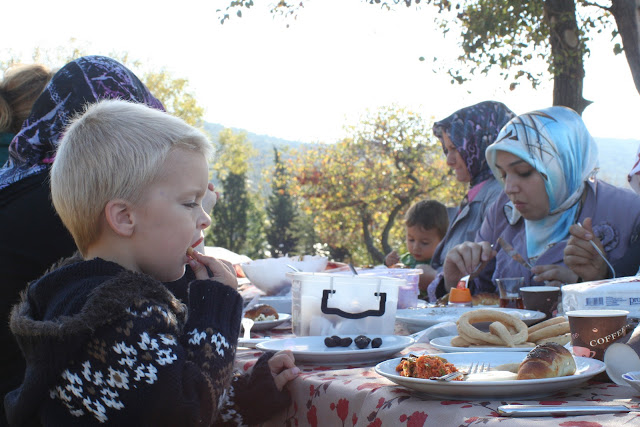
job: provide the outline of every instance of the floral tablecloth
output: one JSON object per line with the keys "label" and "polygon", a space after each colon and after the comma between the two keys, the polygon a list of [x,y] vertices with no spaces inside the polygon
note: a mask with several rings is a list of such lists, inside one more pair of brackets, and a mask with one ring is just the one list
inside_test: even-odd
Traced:
{"label": "floral tablecloth", "polygon": [[[525,426],[538,425],[568,427],[631,426],[640,425],[640,393],[629,387],[592,381],[576,388],[561,390],[543,400],[523,401],[442,400],[422,395],[398,385],[375,373],[373,364],[366,366],[327,366],[298,364],[302,372],[289,386],[292,397],[292,406],[269,421],[265,426],[439,426],[476,426],[480,425]],[[626,405],[632,409],[632,413],[563,417],[513,418],[498,416],[497,407],[504,404],[544,404],[555,405],[579,404]],[[259,350],[238,348],[236,369],[247,371],[261,354]],[[427,343],[418,343],[407,348],[403,353],[423,351],[440,352]],[[281,329],[273,332],[274,337],[291,334]]]}

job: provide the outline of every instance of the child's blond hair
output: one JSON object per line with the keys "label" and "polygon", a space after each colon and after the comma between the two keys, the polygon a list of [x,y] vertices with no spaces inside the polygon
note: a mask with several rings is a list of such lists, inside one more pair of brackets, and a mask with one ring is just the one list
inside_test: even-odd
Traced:
{"label": "child's blond hair", "polygon": [[212,151],[211,144],[204,134],[178,118],[144,105],[121,100],[104,100],[87,107],[84,113],[73,120],[67,129],[59,145],[51,172],[51,192],[54,205],[61,219],[72,235],[79,250],[84,254],[88,248],[101,234],[100,222],[107,202],[114,199],[122,199],[135,203],[142,198],[143,192],[158,175],[169,152],[174,149],[183,149],[202,154],[208,158]]}

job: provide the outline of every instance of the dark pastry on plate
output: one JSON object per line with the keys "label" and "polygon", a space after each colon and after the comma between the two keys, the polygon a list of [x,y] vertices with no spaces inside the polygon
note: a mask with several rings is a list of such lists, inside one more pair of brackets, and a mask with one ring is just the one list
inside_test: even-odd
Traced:
{"label": "dark pastry on plate", "polygon": [[244,317],[249,318],[255,321],[276,320],[279,318],[278,312],[272,306],[265,304],[261,304],[253,307],[245,312]]}
{"label": "dark pastry on plate", "polygon": [[576,371],[576,364],[574,359],[570,352],[564,347],[553,342],[545,344],[539,345],[530,351],[519,366],[517,380],[530,379],[538,379],[560,377],[573,375]]}

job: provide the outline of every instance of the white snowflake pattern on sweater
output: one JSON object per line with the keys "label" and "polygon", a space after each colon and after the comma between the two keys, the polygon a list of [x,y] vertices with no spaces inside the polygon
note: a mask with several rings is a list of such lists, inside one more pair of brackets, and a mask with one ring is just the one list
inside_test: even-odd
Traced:
{"label": "white snowflake pattern on sweater", "polygon": [[[101,423],[109,421],[108,410],[122,410],[125,406],[126,396],[122,395],[137,388],[136,383],[154,384],[158,379],[158,366],[172,365],[177,359],[176,351],[179,344],[175,336],[165,334],[151,335],[143,331],[135,343],[123,341],[116,342],[107,349],[106,360],[116,362],[103,365],[100,360],[90,358],[75,366],[65,369],[61,375],[61,382],[50,390],[50,398],[59,400],[68,408],[71,415],[78,417],[90,414]],[[128,310],[133,315],[147,317],[154,313],[163,313],[162,308],[157,307],[139,312]],[[142,354],[155,356],[150,360],[139,359]],[[227,342],[217,338],[216,342]],[[170,317],[165,314],[162,319]]]}

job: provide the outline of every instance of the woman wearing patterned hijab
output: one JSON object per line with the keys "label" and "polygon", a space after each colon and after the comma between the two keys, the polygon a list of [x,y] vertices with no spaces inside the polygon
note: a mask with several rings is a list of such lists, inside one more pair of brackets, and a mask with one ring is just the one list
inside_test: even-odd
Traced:
{"label": "woman wearing patterned hijab", "polygon": [[[445,260],[446,255],[451,248],[465,241],[473,241],[488,208],[503,190],[494,178],[485,158],[485,149],[494,142],[502,127],[516,115],[502,103],[493,101],[485,101],[459,110],[448,117],[435,123],[432,131],[440,141],[447,159],[447,165],[454,170],[457,180],[469,185],[468,193],[462,201],[455,215],[451,220],[447,233],[438,246],[433,256],[431,266],[440,271]],[[437,287],[442,284],[442,276],[440,273],[428,287],[429,299],[434,301]]]}
{"label": "woman wearing patterned hijab", "polygon": [[[504,193],[489,210],[474,243],[466,242],[452,249],[445,260],[444,273],[447,290],[482,262],[492,260],[480,276],[469,286],[476,291],[496,290],[491,279],[503,277],[524,277],[526,286],[548,281],[555,285],[575,282],[580,278],[563,264],[563,254],[572,224],[591,218],[594,233],[600,238],[607,256],[614,262],[622,257],[631,243],[637,240],[640,229],[640,197],[629,190],[619,188],[594,179],[597,168],[597,147],[578,113],[566,107],[552,107],[521,115],[510,121],[501,131],[495,143],[486,150],[487,161],[495,177],[504,189]],[[517,251],[534,266],[532,271],[518,263],[496,245],[491,249],[489,244],[496,243],[499,237],[512,244]]]}
{"label": "woman wearing patterned hijab", "polygon": [[[48,176],[49,170],[55,158],[55,151],[61,134],[71,119],[88,105],[101,99],[116,98],[139,102],[163,110],[163,106],[147,89],[133,73],[121,64],[109,58],[98,56],[88,56],[76,60],[66,65],[55,74],[44,91],[34,104],[30,115],[12,141],[9,150],[9,159],[0,172],[0,269],[2,276],[0,317],[7,320],[11,306],[19,300],[19,292],[31,281],[39,277],[55,262],[74,253],[76,248],[72,238],[59,219],[51,203]],[[20,351],[9,331],[7,322],[3,321],[0,327],[0,344],[3,349],[0,357],[1,399],[10,390],[18,386],[22,380],[24,365]]]}

